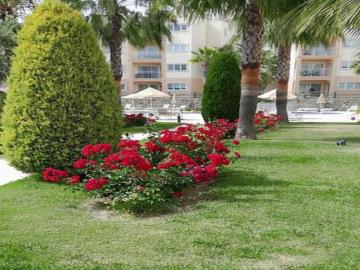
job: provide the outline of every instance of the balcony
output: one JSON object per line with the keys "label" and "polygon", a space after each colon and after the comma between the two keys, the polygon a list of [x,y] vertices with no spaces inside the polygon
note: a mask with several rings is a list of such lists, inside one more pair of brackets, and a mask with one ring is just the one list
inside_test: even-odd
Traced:
{"label": "balcony", "polygon": [[300,71],[300,76],[307,77],[328,77],[332,75],[332,69],[330,68],[302,68]]}
{"label": "balcony", "polygon": [[161,59],[162,57],[160,53],[161,52],[152,52],[142,51],[138,51],[137,54],[137,58],[140,59]]}
{"label": "balcony", "polygon": [[335,56],[336,52],[336,51],[334,47],[329,48],[321,47],[315,47],[311,48],[303,48],[302,53],[303,56]]}
{"label": "balcony", "polygon": [[161,73],[159,72],[137,72],[139,73],[135,73],[135,78],[138,79],[156,79],[161,78]]}

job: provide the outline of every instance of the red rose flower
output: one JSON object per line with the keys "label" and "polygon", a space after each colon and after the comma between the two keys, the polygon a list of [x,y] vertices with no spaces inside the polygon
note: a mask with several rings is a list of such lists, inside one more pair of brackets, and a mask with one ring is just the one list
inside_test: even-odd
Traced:
{"label": "red rose flower", "polygon": [[235,152],[234,154],[239,160],[241,158],[241,154],[239,152]]}
{"label": "red rose flower", "polygon": [[107,153],[111,152],[112,148],[112,145],[110,144],[98,144],[93,146],[93,153],[99,153],[104,154],[102,153]]}
{"label": "red rose flower", "polygon": [[237,145],[241,144],[240,143],[239,140],[234,139],[232,142],[232,144]]}
{"label": "red rose flower", "polygon": [[42,173],[42,177],[44,181],[55,183],[57,183],[61,181],[64,178],[68,177],[68,173],[65,171],[52,168],[46,168]]}
{"label": "red rose flower", "polygon": [[88,191],[96,190],[100,189],[109,182],[106,178],[92,178],[88,180],[88,181],[84,186],[84,188]]}
{"label": "red rose flower", "polygon": [[222,153],[220,152],[229,153],[230,151],[227,147],[226,148],[222,142],[219,142],[214,145],[216,146],[214,146],[216,151]]}
{"label": "red rose flower", "polygon": [[218,167],[217,166],[225,165],[229,165],[230,162],[224,155],[220,154],[209,154],[208,157],[211,162],[211,165]]}
{"label": "red rose flower", "polygon": [[124,140],[121,140],[117,146],[119,148],[126,148],[133,149],[137,150],[140,149],[141,146],[138,140],[122,139]]}
{"label": "red rose flower", "polygon": [[83,169],[87,167],[89,165],[95,166],[97,164],[96,161],[86,159],[82,158],[81,158],[77,160],[73,163],[73,168],[78,169]]}
{"label": "red rose flower", "polygon": [[175,198],[181,198],[183,195],[183,193],[179,191],[174,192],[172,193]]}
{"label": "red rose flower", "polygon": [[70,183],[71,185],[75,185],[79,183],[80,183],[81,177],[78,175],[73,175],[75,176],[71,176],[69,184]]}
{"label": "red rose flower", "polygon": [[152,153],[161,151],[163,149],[157,145],[157,144],[152,141],[148,141],[147,143],[146,141],[144,145],[148,152]]}
{"label": "red rose flower", "polygon": [[92,144],[88,144],[84,146],[81,150],[82,155],[87,158],[91,156],[93,153],[93,146]]}
{"label": "red rose flower", "polygon": [[105,168],[107,168],[111,170],[113,170],[117,169],[121,166],[121,162],[122,160],[119,154],[117,153],[113,153],[104,158],[103,163]]}

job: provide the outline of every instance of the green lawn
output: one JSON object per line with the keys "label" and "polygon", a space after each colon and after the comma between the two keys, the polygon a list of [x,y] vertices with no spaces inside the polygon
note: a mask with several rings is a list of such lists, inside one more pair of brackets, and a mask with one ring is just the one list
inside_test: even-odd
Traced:
{"label": "green lawn", "polygon": [[[156,122],[152,127],[152,128],[154,131],[158,131],[166,129],[171,129],[176,127],[180,124],[173,122]],[[148,127],[144,126],[139,126],[137,127],[129,127],[123,128],[123,134],[128,133],[145,133],[148,131]]]}
{"label": "green lawn", "polygon": [[[62,186],[40,182],[34,177],[0,187],[0,269],[42,270],[55,269],[67,270],[138,269],[222,269],[226,270],[241,269],[296,269],[319,270],[360,269],[360,125],[310,124],[295,124],[260,136],[258,141],[243,141],[238,148],[244,158],[225,170],[217,183],[202,191],[198,203],[188,204],[177,213],[147,218],[136,218],[89,207],[89,198],[84,193],[76,192]],[[348,138],[348,144],[345,148],[335,145],[336,138]]]}

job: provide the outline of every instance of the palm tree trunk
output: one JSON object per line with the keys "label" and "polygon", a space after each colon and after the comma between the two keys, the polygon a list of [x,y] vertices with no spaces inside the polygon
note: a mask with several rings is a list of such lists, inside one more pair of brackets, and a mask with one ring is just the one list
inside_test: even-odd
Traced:
{"label": "palm tree trunk", "polygon": [[291,45],[287,45],[285,46],[281,45],[278,49],[278,58],[279,60],[277,74],[277,82],[276,103],[276,107],[278,115],[282,116],[284,122],[288,122],[287,104],[288,88],[288,84],[290,68],[290,61]]}
{"label": "palm tree trunk", "polygon": [[245,21],[242,38],[242,54],[241,58],[242,66],[241,91],[240,108],[239,116],[240,122],[236,132],[236,138],[255,139],[256,137],[256,132],[254,120],[257,104],[257,97],[259,89],[260,77],[260,69],[262,44],[263,20],[258,5],[256,4],[256,0],[246,0],[244,19]]}
{"label": "palm tree trunk", "polygon": [[114,0],[114,13],[110,16],[111,28],[111,35],[109,44],[111,68],[113,73],[114,80],[118,90],[119,95],[120,97],[121,85],[121,81],[123,73],[122,68],[122,61],[121,57],[122,53],[122,39],[120,33],[122,25],[122,19],[121,15],[119,11],[119,7],[116,0]]}

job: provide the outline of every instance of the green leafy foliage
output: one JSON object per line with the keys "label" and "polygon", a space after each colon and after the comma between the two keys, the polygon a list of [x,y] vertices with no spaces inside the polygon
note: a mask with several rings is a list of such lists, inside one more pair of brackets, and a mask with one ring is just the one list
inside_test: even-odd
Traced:
{"label": "green leafy foliage", "polygon": [[[3,108],[5,103],[6,93],[2,91],[0,91],[0,135],[2,131],[2,126],[1,121],[2,123],[2,118]],[[0,140],[0,154],[2,151],[2,145]]]}
{"label": "green leafy foliage", "polygon": [[112,142],[119,138],[121,125],[121,113],[112,76],[103,54],[100,49],[94,33],[78,12],[59,2],[49,1],[37,7],[32,15],[26,18],[23,28],[19,33],[18,40],[19,45],[15,52],[8,81],[8,93],[7,102],[4,109],[2,138],[4,154],[14,166],[25,171],[38,171],[46,167],[53,166],[63,168],[70,165],[70,161],[77,157],[79,151],[85,143]]}
{"label": "green leafy foliage", "polygon": [[223,51],[215,54],[209,67],[208,79],[207,80],[204,87],[204,91],[202,103],[202,114],[205,120],[208,121],[215,119],[224,118],[230,120],[234,120],[238,117],[239,109],[239,104],[241,89],[240,84],[241,78],[240,74],[241,74],[238,61],[234,53],[226,51]]}

